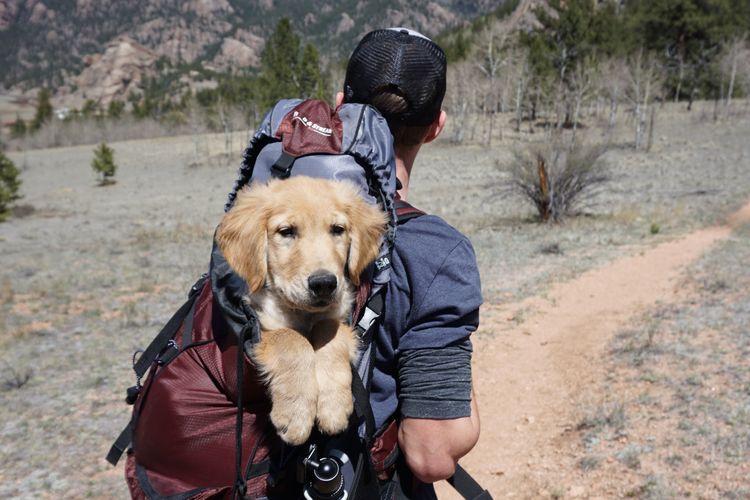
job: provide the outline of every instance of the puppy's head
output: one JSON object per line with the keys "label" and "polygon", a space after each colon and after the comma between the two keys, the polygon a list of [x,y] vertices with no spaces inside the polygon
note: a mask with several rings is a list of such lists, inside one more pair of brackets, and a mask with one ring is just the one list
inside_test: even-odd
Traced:
{"label": "puppy's head", "polygon": [[363,200],[354,187],[347,183],[300,176],[256,185],[239,193],[234,206],[225,216],[217,233],[217,241],[230,266],[247,281],[252,294],[264,286],[290,307],[309,311],[323,311],[348,299],[352,287],[348,284],[358,285],[361,273],[377,256],[386,221],[383,213]]}

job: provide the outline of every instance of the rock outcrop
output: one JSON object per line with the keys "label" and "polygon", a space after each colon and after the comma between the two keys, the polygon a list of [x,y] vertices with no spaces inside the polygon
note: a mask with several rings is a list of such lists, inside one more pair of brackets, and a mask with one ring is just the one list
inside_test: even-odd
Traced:
{"label": "rock outcrop", "polygon": [[70,107],[80,108],[85,101],[89,99],[96,101],[105,109],[112,100],[120,100],[124,101],[131,92],[141,90],[145,78],[155,75],[154,64],[159,57],[156,53],[144,47],[128,37],[121,37],[112,41],[106,48],[103,54],[89,55],[84,58],[85,67],[81,73],[72,79],[73,87],[75,91],[66,96],[61,96],[60,102]]}

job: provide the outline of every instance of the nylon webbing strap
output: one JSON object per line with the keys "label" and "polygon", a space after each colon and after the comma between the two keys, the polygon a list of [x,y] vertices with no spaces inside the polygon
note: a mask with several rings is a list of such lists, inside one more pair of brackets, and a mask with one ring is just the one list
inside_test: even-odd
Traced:
{"label": "nylon webbing strap", "polygon": [[[205,273],[192,287],[187,300],[172,317],[133,365],[138,382],[154,362],[173,339],[182,323],[189,313],[194,313],[194,306],[207,278]],[[134,415],[115,441],[105,459],[112,465],[115,466],[132,441]],[[190,327],[192,328],[192,319]]]}
{"label": "nylon webbing strap", "polygon": [[192,308],[206,280],[205,274],[192,286],[188,299],[172,317],[163,328],[133,365],[133,368],[138,378],[142,377],[164,349],[174,337],[182,323]]}
{"label": "nylon webbing strap", "polygon": [[359,418],[364,418],[365,422],[366,436],[369,441],[375,433],[375,421],[373,412],[369,400],[369,395],[359,374],[356,368],[352,367],[352,389],[354,401],[354,406],[356,414]]}
{"label": "nylon webbing strap", "polygon": [[105,458],[111,465],[115,466],[118,462],[122,455],[130,444],[132,439],[132,419],[118,437]]}
{"label": "nylon webbing strap", "polygon": [[394,206],[395,204],[396,215],[398,224],[403,224],[409,220],[426,214],[419,209],[414,207],[408,203],[400,199],[395,201]]}
{"label": "nylon webbing strap", "polygon": [[466,470],[459,464],[457,464],[454,475],[446,481],[465,499],[472,500],[492,500],[492,497],[488,491],[482,488]]}
{"label": "nylon webbing strap", "polygon": [[142,377],[172,339],[190,310],[197,296],[193,296],[184,304],[180,308],[172,317],[160,332],[134,364],[133,369],[138,377]]}

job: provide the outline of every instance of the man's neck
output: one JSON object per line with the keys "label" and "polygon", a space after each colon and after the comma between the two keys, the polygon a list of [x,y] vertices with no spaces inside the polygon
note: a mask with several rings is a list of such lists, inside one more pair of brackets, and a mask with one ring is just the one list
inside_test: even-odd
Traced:
{"label": "man's neck", "polygon": [[416,146],[396,148],[395,153],[396,173],[397,177],[401,184],[402,188],[397,192],[401,200],[408,201],[409,185],[410,177],[412,168],[418,152],[419,152],[420,146]]}

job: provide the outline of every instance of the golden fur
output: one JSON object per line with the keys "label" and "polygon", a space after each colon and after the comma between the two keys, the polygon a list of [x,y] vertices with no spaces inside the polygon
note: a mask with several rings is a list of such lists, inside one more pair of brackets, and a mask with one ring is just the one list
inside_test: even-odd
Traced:
{"label": "golden fur", "polygon": [[[351,184],[300,176],[253,186],[240,192],[233,207],[224,217],[217,232],[217,241],[228,263],[248,284],[250,293],[247,299],[257,312],[261,323],[261,340],[250,355],[267,382],[272,404],[271,419],[282,439],[293,446],[305,442],[316,422],[320,430],[328,434],[336,434],[346,429],[353,408],[350,364],[356,357],[357,341],[352,329],[344,323],[351,312],[354,287],[359,284],[361,274],[377,255],[386,220],[381,211],[365,202]],[[327,287],[315,286],[322,275]]]}

